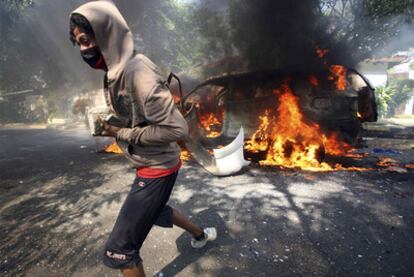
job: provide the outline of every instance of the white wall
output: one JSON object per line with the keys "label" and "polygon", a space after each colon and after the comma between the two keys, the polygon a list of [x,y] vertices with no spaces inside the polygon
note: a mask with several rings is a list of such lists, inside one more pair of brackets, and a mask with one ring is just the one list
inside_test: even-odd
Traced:
{"label": "white wall", "polygon": [[370,63],[362,62],[357,65],[357,70],[365,76],[370,82],[373,87],[385,86],[387,82],[387,71],[388,63],[378,63],[374,64]]}
{"label": "white wall", "polygon": [[410,70],[409,73],[409,79],[413,80],[414,78],[414,70]]}
{"label": "white wall", "polygon": [[[407,103],[405,106],[404,114],[406,115],[410,115],[413,114],[414,99],[414,95]],[[413,80],[414,78],[414,70],[412,70],[410,69],[409,74],[409,79]],[[412,60],[411,60],[409,64],[411,64]],[[410,68],[410,65],[409,67]]]}
{"label": "white wall", "polygon": [[412,115],[413,113],[414,97],[414,96],[409,100],[408,100],[405,106],[404,113],[404,115]]}

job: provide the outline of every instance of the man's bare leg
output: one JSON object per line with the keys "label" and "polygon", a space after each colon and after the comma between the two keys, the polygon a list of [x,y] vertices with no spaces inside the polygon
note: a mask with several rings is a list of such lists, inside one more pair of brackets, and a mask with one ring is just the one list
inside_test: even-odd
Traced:
{"label": "man's bare leg", "polygon": [[146,276],[144,271],[142,263],[141,262],[138,266],[134,266],[131,268],[126,268],[121,270],[124,276],[125,277],[144,277]]}
{"label": "man's bare leg", "polygon": [[177,209],[173,208],[172,207],[173,213],[173,224],[187,231],[193,235],[194,237],[198,237],[202,235],[203,234],[203,230],[199,227],[193,223],[186,217],[180,213]]}

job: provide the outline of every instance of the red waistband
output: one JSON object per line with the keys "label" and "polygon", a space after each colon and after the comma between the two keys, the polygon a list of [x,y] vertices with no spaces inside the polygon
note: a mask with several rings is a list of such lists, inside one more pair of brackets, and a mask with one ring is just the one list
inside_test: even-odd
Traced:
{"label": "red waistband", "polygon": [[182,165],[181,160],[180,160],[177,165],[172,168],[166,169],[162,169],[147,167],[137,168],[136,170],[136,174],[138,177],[147,178],[159,178],[167,176],[172,174],[178,171]]}

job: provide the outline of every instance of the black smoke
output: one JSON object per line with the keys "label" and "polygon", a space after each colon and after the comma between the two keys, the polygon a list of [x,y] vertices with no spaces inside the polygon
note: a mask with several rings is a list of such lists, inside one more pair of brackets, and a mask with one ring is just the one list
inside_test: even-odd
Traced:
{"label": "black smoke", "polygon": [[[226,0],[226,8],[223,12],[223,4],[217,7],[217,0],[201,0],[198,5],[201,15],[206,15],[204,18],[198,14],[203,20],[199,22],[200,32],[209,38],[210,43],[207,47],[216,51],[218,57],[228,57],[230,53],[243,59],[250,69],[286,68],[304,70],[310,70],[330,64],[341,64],[352,68],[359,62],[384,48],[394,39],[402,34],[403,26],[407,26],[407,21],[411,21],[409,25],[413,28],[412,24],[414,5],[413,1],[403,1],[399,2],[378,0],[365,1],[361,0],[338,1],[332,0],[309,0],[305,1],[297,0],[284,1],[266,0],[251,1],[241,0]],[[320,59],[316,53],[317,48],[327,50],[324,58]],[[221,42],[224,50],[218,51],[214,48]]]}
{"label": "black smoke", "polygon": [[233,1],[230,5],[230,24],[233,28],[233,37],[241,55],[247,59],[251,68],[301,68],[312,65],[319,64],[319,60],[316,54],[316,47],[329,48],[328,41],[324,25],[318,16],[318,1],[313,0],[301,1],[260,1]]}

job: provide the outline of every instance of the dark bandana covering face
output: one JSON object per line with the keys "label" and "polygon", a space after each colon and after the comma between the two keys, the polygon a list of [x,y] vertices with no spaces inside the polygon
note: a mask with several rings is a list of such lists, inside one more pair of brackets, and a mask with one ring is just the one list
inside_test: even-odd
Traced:
{"label": "dark bandana covering face", "polygon": [[98,47],[94,46],[85,50],[80,51],[82,57],[85,62],[90,66],[95,69],[106,69],[106,65],[103,57]]}
{"label": "dark bandana covering face", "polygon": [[[106,73],[108,81],[114,81],[120,78],[126,65],[134,55],[134,44],[133,35],[128,26],[125,20],[113,2],[114,1],[89,1],[72,11],[71,15],[75,14],[79,14],[86,18],[92,29],[98,52],[99,57],[89,63],[90,54],[85,56],[87,56],[85,61],[93,67],[103,69]],[[77,2],[84,2],[82,1],[74,1]]]}

